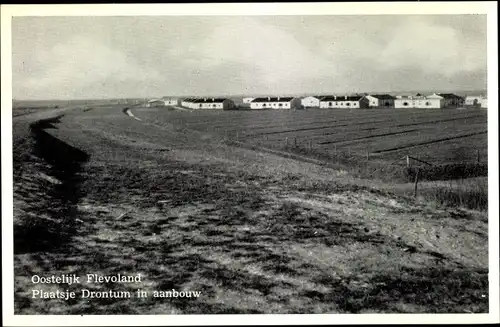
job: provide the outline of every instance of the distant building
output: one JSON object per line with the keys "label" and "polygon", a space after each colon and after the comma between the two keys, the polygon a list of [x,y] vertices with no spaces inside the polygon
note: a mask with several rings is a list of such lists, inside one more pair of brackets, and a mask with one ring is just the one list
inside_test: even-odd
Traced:
{"label": "distant building", "polygon": [[394,103],[395,97],[388,94],[375,94],[371,95],[367,95],[366,97],[369,101],[369,106],[371,107],[384,108],[392,108],[394,107]]}
{"label": "distant building", "polygon": [[369,101],[367,97],[360,95],[354,96],[325,96],[321,98],[319,107],[322,108],[369,108]]}
{"label": "distant building", "polygon": [[259,97],[251,101],[250,106],[251,109],[300,109],[301,107],[300,99],[293,97]]}
{"label": "distant building", "polygon": [[487,97],[483,97],[481,100],[481,108],[487,108],[488,106],[487,101]]}
{"label": "distant building", "polygon": [[413,96],[400,96],[394,100],[394,104],[395,108],[427,108],[431,109],[442,108],[444,103],[444,97],[440,96],[441,95],[434,94],[427,96],[423,96],[419,94]]}
{"label": "distant building", "polygon": [[416,107],[419,108],[442,108],[446,105],[446,101],[445,97],[442,96],[434,93],[434,94],[426,96],[423,97],[423,99],[419,99],[416,103]]}
{"label": "distant building", "polygon": [[234,109],[235,105],[233,101],[229,99],[225,98],[188,98],[181,101],[181,105],[188,108],[193,109],[218,109],[227,110]]}
{"label": "distant building", "polygon": [[250,97],[245,97],[247,98],[243,98],[243,103],[245,104],[249,104],[256,98]]}
{"label": "distant building", "polygon": [[161,107],[165,106],[165,102],[163,100],[159,99],[152,99],[147,102],[146,107]]}
{"label": "distant building", "polygon": [[320,101],[323,96],[306,96],[308,97],[304,97],[301,101],[302,106],[305,108],[310,108],[319,107],[320,103]]}
{"label": "distant building", "polygon": [[165,97],[161,99],[164,101],[164,102],[166,106],[177,106],[179,103],[179,99],[175,98]]}
{"label": "distant building", "polygon": [[463,105],[464,103],[464,98],[454,94],[448,93],[438,93],[439,96],[443,97],[444,100],[443,107],[458,107]]}
{"label": "distant building", "polygon": [[466,106],[481,107],[484,97],[481,95],[477,95],[479,96],[473,95],[475,96],[466,96],[465,100],[465,104]]}
{"label": "distant building", "polygon": [[394,102],[395,104],[395,108],[413,108],[415,107],[414,104],[413,96],[406,96],[398,95]]}
{"label": "distant building", "polygon": [[190,105],[197,99],[195,98],[186,98],[181,100],[181,106],[183,107],[190,108]]}

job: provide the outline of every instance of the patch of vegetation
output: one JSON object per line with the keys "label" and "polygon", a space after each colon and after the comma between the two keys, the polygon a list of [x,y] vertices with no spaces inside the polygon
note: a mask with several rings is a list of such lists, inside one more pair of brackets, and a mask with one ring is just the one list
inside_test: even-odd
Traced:
{"label": "patch of vegetation", "polygon": [[431,201],[444,205],[452,207],[458,207],[486,211],[488,208],[488,186],[487,179],[472,179],[472,181],[464,179],[460,179],[451,181],[424,188],[419,193],[419,195]]}

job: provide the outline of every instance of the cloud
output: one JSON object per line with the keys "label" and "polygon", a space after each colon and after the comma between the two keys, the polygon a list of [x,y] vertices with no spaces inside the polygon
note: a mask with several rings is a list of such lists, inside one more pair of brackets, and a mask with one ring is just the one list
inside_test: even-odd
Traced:
{"label": "cloud", "polygon": [[227,62],[242,68],[242,72],[250,73],[253,83],[273,87],[278,85],[287,86],[292,85],[298,80],[305,78],[316,77],[333,74],[334,64],[319,55],[299,42],[290,34],[278,27],[267,24],[249,18],[245,18],[230,25],[217,26],[213,31],[199,46],[199,65],[206,69],[217,69],[217,67],[226,67]]}
{"label": "cloud", "polygon": [[120,88],[120,83],[133,81],[137,83],[150,83],[163,78],[158,72],[152,69],[146,69],[136,64],[133,59],[127,57],[124,53],[111,48],[89,37],[81,36],[74,36],[66,42],[57,44],[48,50],[39,50],[24,68],[26,72],[30,70],[29,64],[38,66],[37,73],[28,75],[23,78],[15,80],[14,87],[26,94],[35,89],[39,93],[55,96],[65,96],[73,93],[79,93],[79,90],[86,89],[93,85],[98,85],[105,90],[113,92],[113,88]]}
{"label": "cloud", "polygon": [[215,95],[243,94],[330,93],[408,90],[427,85],[433,89],[448,88],[483,87],[486,70],[486,31],[484,18],[472,16],[373,16],[303,16],[151,17],[59,18],[25,18],[13,22],[13,52],[14,96],[24,98],[119,97],[210,94]]}
{"label": "cloud", "polygon": [[441,26],[417,19],[410,19],[409,21],[397,28],[391,40],[376,56],[378,64],[386,70],[393,70],[405,67],[415,67],[419,68],[426,73],[441,73],[447,76],[464,71],[473,71],[485,67],[485,56],[481,53],[486,50],[481,46],[480,42],[467,44],[461,40],[460,36],[456,30],[448,26]]}
{"label": "cloud", "polygon": [[[354,71],[360,72],[361,67],[371,66],[371,70],[383,73],[395,73],[399,70],[415,70],[429,74],[441,74],[447,78],[457,73],[478,71],[486,69],[486,46],[485,37],[480,28],[468,29],[468,26],[481,25],[468,19],[469,24],[457,24],[462,21],[456,17],[452,20],[443,18],[415,16],[402,17],[384,16],[384,19],[377,22],[370,20],[359,25],[358,29],[351,29],[346,25],[344,29],[332,28],[331,33],[325,32],[321,37],[321,41],[317,45],[316,49],[325,56],[332,57],[343,64],[339,65],[343,72]],[[470,36],[471,29],[475,35]],[[344,32],[349,29],[348,35]]]}

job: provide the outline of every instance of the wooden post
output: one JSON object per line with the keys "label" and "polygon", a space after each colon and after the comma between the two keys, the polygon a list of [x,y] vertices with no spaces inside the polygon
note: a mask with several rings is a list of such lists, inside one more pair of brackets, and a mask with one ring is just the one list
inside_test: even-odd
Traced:
{"label": "wooden post", "polygon": [[421,169],[417,168],[415,179],[414,186],[414,196],[416,199],[417,195],[417,190],[419,178],[419,174],[420,170]]}
{"label": "wooden post", "polygon": [[298,146],[297,145],[297,140],[295,136],[294,138],[294,147]]}
{"label": "wooden post", "polygon": [[367,162],[369,159],[369,153],[370,155],[369,150],[367,150],[366,152],[366,156]]}
{"label": "wooden post", "polygon": [[478,148],[477,153],[477,162],[479,165],[480,161],[480,151]]}
{"label": "wooden post", "polygon": [[337,154],[337,147],[335,143],[334,148],[334,153]]}
{"label": "wooden post", "polygon": [[407,154],[406,158],[406,162],[407,168],[410,168],[410,158]]}
{"label": "wooden post", "polygon": [[240,139],[239,138],[239,132],[236,132],[236,140]]}
{"label": "wooden post", "polygon": [[312,142],[310,139],[308,143],[309,143],[309,149],[312,149]]}
{"label": "wooden post", "polygon": [[348,148],[348,155],[350,158],[351,154],[351,150],[349,146]]}
{"label": "wooden post", "polygon": [[285,140],[285,145],[288,146],[288,137],[286,137]]}

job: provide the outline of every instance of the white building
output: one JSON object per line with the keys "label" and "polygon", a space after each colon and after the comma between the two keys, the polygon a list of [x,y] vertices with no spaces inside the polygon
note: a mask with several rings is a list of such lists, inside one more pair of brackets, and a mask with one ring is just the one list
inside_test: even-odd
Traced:
{"label": "white building", "polygon": [[159,99],[152,99],[147,102],[146,107],[161,107],[165,106],[165,102],[163,100]]}
{"label": "white building", "polygon": [[394,101],[396,98],[388,94],[375,94],[371,95],[367,95],[366,97],[369,101],[369,105],[370,107],[383,108],[393,108],[394,106]]}
{"label": "white building", "polygon": [[445,105],[445,98],[442,96],[434,93],[434,94],[426,96],[424,96],[424,99],[418,99],[416,105],[417,108],[443,108]]}
{"label": "white building", "polygon": [[480,107],[484,98],[482,95],[478,95],[480,96],[466,96],[465,101],[465,105],[468,106]]}
{"label": "white building", "polygon": [[216,109],[228,110],[236,108],[232,100],[225,98],[187,98],[182,101],[181,104],[184,108],[185,107],[192,109]]}
{"label": "white building", "polygon": [[487,98],[485,97],[484,96],[481,100],[481,108],[487,108],[488,106],[487,102]]}
{"label": "white building", "polygon": [[302,106],[305,108],[319,107],[322,96],[310,96],[303,98],[301,101]]}
{"label": "white building", "polygon": [[431,95],[427,96],[418,95],[414,96],[401,96],[394,100],[394,107],[397,108],[430,108],[428,109],[437,108],[442,108],[444,103],[444,97],[436,94]]}
{"label": "white building", "polygon": [[191,103],[192,103],[197,99],[195,98],[186,98],[181,100],[181,106],[184,107],[189,108]]}
{"label": "white building", "polygon": [[177,106],[179,104],[179,100],[176,98],[165,97],[161,99],[164,101],[164,102],[166,106]]}
{"label": "white building", "polygon": [[321,99],[319,107],[322,108],[356,108],[354,109],[363,108],[369,108],[369,100],[365,96],[357,95],[355,96],[326,96]]}
{"label": "white building", "polygon": [[256,98],[250,103],[250,109],[300,109],[301,107],[300,99],[293,97],[262,97]]}

